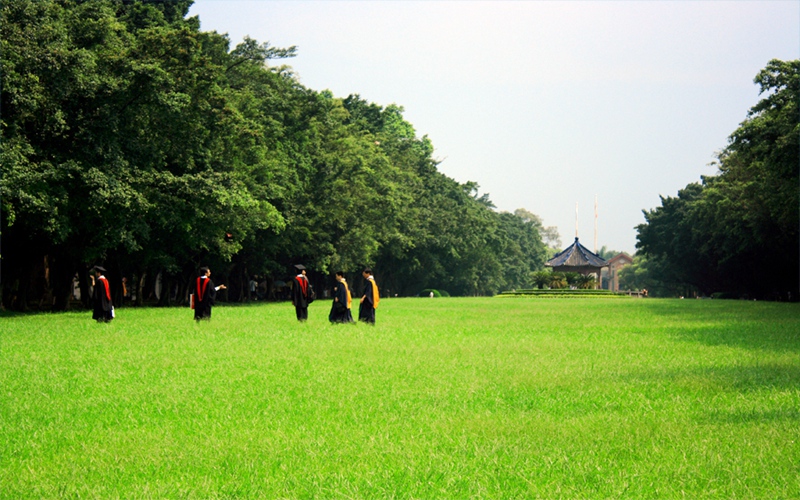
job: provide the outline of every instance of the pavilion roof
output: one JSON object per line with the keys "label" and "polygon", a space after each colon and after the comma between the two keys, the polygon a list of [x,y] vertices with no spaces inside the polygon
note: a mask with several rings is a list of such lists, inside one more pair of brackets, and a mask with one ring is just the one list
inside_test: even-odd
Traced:
{"label": "pavilion roof", "polygon": [[586,248],[580,244],[579,240],[576,236],[574,243],[553,257],[552,259],[545,263],[545,266],[556,268],[557,267],[584,268],[588,267],[595,268],[600,268],[608,266],[608,262]]}

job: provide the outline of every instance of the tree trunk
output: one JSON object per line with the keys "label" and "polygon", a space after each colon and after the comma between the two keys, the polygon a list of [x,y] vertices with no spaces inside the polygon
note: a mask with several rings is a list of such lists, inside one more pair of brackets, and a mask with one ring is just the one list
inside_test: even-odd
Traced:
{"label": "tree trunk", "polygon": [[147,275],[144,271],[136,282],[136,304],[140,306],[144,304],[144,291]]}
{"label": "tree trunk", "polygon": [[162,271],[161,274],[161,291],[157,306],[166,307],[171,306],[171,299],[173,278]]}
{"label": "tree trunk", "polygon": [[48,259],[49,275],[49,282],[53,297],[53,310],[60,311],[68,310],[73,287],[73,278],[75,274],[76,265],[70,260],[65,257],[53,257]]}

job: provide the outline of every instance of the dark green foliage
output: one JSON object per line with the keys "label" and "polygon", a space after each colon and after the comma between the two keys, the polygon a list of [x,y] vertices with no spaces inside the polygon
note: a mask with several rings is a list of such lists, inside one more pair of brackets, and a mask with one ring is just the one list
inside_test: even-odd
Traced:
{"label": "dark green foliage", "polygon": [[674,197],[662,198],[662,206],[645,212],[646,223],[638,226],[638,247],[660,288],[667,294],[699,293],[705,295],[721,291],[732,295],[786,300],[797,299],[800,285],[800,241],[798,211],[800,204],[800,124],[798,106],[800,99],[800,62],[772,60],[755,78],[764,98],[750,110],[748,117],[730,137],[728,146],[718,155],[719,175],[703,178],[702,184],[690,184]]}
{"label": "dark green foliage", "polygon": [[609,290],[597,289],[519,289],[517,290],[501,292],[497,297],[522,297],[545,298],[626,298],[631,296],[626,293],[614,292]]}
{"label": "dark green foliage", "polygon": [[6,307],[25,309],[33,302],[67,308],[75,273],[87,298],[87,270],[97,262],[106,265],[115,296],[125,275],[139,302],[156,299],[152,292],[159,273],[163,290],[158,302],[185,301],[188,285],[200,265],[211,265],[218,280],[229,285],[221,300],[243,300],[250,275],[268,275],[267,281],[286,280],[291,263],[306,263],[313,282],[321,282],[334,269],[356,272],[366,265],[374,266],[383,293],[412,295],[425,286],[445,287],[459,295],[485,295],[518,285],[545,262],[540,219],[497,212],[475,183],[461,184],[439,173],[429,138],[418,138],[399,105],[379,106],[354,95],[343,99],[302,87],[287,66],[272,66],[272,61],[295,56],[296,47],[278,48],[247,38],[232,50],[226,35],[200,32],[198,18],[185,19],[191,1],[21,0],[2,4],[2,136],[0,193],[2,206],[2,298]]}

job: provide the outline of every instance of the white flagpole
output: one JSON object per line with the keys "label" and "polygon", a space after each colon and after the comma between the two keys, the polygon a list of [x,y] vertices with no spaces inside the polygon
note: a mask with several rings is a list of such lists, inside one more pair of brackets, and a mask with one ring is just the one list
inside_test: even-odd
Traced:
{"label": "white flagpole", "polygon": [[598,250],[598,205],[597,194],[595,197],[595,213],[594,240],[594,253],[596,254]]}
{"label": "white flagpole", "polygon": [[575,226],[575,237],[577,240],[578,236],[578,202],[576,202],[576,206],[575,213],[576,211]]}

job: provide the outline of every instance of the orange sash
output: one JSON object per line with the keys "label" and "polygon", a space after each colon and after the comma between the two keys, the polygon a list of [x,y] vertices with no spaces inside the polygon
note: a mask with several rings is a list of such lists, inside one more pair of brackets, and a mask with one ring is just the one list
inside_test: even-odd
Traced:
{"label": "orange sash", "polygon": [[379,300],[380,300],[378,288],[377,284],[374,279],[375,278],[371,277],[367,279],[372,282],[373,300],[373,308],[376,309],[378,308]]}
{"label": "orange sash", "polygon": [[344,286],[345,292],[346,290],[347,304],[347,309],[351,309],[351,306],[352,300],[350,291],[346,281],[342,281],[341,280],[340,285]]}

